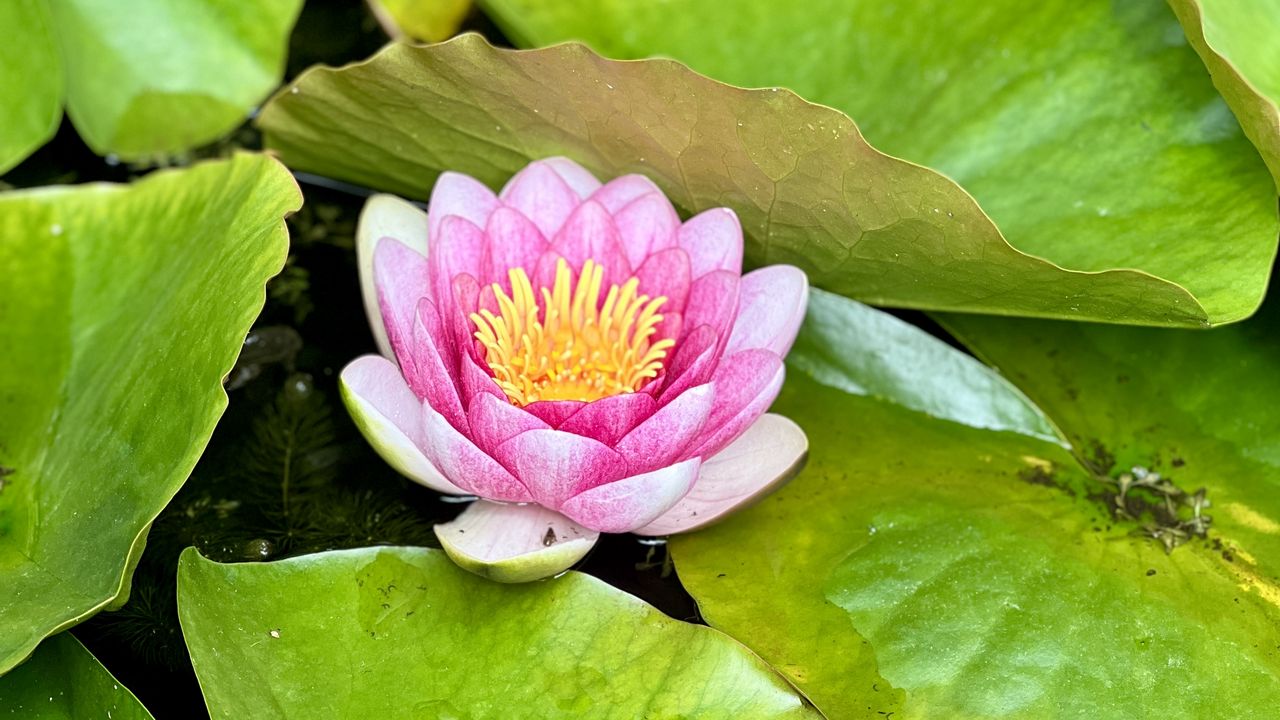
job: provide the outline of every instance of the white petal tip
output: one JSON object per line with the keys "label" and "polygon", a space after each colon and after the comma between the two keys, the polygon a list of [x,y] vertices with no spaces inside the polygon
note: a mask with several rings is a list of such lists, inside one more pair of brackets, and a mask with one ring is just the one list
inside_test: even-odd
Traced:
{"label": "white petal tip", "polygon": [[598,533],[583,528],[557,513],[536,505],[504,505],[478,499],[453,521],[435,526],[434,530],[444,550],[457,565],[477,575],[502,583],[523,583],[555,576],[567,570],[584,557],[597,541]]}

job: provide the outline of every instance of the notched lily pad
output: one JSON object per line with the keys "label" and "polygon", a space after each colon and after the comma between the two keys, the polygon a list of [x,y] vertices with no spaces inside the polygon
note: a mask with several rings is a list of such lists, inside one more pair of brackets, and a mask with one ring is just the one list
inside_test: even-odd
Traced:
{"label": "notched lily pad", "polygon": [[322,553],[262,564],[221,565],[204,559],[192,548],[184,553],[179,564],[178,603],[183,632],[213,718],[355,717],[675,717],[816,720],[819,716],[775,672],[739,644],[712,629],[672,620],[637,599],[588,576],[573,572],[557,579],[515,586],[498,584],[460,570],[441,551],[418,548],[386,547]]}
{"label": "notched lily pad", "polygon": [[[259,118],[268,144],[292,167],[423,199],[442,170],[459,170],[497,187],[530,159],[566,154],[602,177],[634,172],[646,173],[687,213],[725,205],[739,213],[747,238],[748,259],[756,264],[783,262],[803,267],[814,284],[873,304],[1165,325],[1202,326],[1235,319],[1253,310],[1262,278],[1258,269],[1276,246],[1275,202],[1250,218],[1251,235],[1240,241],[1239,263],[1220,263],[1242,292],[1210,307],[1179,285],[1133,268],[1139,258],[1087,263],[1089,272],[1077,272],[1014,249],[966,191],[937,172],[887,156],[866,143],[852,121],[840,112],[804,101],[786,89],[746,90],[719,83],[670,60],[609,61],[576,43],[523,52],[494,49],[478,36],[466,35],[428,48],[393,45],[368,61],[339,69],[313,68],[271,100]],[[1253,194],[1236,200],[1256,210]]]}
{"label": "notched lily pad", "polygon": [[100,184],[0,194],[0,266],[6,269],[0,289],[0,445],[0,559],[0,673],[12,667],[48,635],[77,622],[127,595],[130,574],[141,552],[147,527],[190,474],[228,400],[221,386],[264,299],[264,283],[282,267],[288,242],[283,217],[300,205],[300,192],[285,168],[269,157],[243,154],[229,160],[199,164],[187,170],[157,172],[129,187]]}

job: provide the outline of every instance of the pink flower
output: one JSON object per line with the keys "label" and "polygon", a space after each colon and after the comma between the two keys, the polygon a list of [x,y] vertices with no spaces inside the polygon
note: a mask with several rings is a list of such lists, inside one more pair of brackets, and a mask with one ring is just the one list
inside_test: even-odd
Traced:
{"label": "pink flower", "polygon": [[362,356],[342,370],[341,386],[348,408],[368,440],[397,471],[441,493],[479,496],[457,520],[435,528],[443,546],[461,566],[502,581],[524,581],[559,573],[585,555],[601,532],[665,535],[701,527],[771,488],[797,470],[807,451],[807,439],[794,422],[765,412],[783,385],[783,362],[805,313],[807,277],[793,266],[773,265],[742,275],[743,236],[735,213],[725,208],[708,210],[682,224],[665,195],[645,176],[626,175],[603,185],[585,169],[562,157],[530,163],[498,195],[465,174],[444,173],[436,183],[427,214],[394,196],[371,198],[360,219],[358,243],[365,304],[383,355]]}

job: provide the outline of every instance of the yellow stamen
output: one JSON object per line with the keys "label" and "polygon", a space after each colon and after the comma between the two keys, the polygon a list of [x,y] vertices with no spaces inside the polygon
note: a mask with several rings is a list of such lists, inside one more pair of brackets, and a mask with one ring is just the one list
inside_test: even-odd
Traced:
{"label": "yellow stamen", "polygon": [[575,288],[567,262],[559,260],[551,289],[541,288],[541,305],[523,268],[508,270],[512,290],[509,296],[497,283],[493,285],[499,315],[485,308],[469,316],[478,330],[474,334],[485,350],[485,357],[498,383],[513,404],[523,406],[539,400],[591,400],[636,391],[662,370],[664,357],[675,342],[669,338],[650,343],[664,317],[656,312],[668,299],[639,294],[637,278],[609,287],[601,304],[603,269],[592,260],[586,260]]}

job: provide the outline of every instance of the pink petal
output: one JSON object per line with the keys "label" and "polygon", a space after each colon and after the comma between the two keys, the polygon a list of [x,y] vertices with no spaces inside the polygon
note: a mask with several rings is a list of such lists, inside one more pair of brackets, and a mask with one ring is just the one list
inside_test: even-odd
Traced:
{"label": "pink petal", "polygon": [[695,279],[715,270],[727,270],[741,275],[743,251],[743,240],[741,227],[735,212],[726,208],[715,208],[704,212],[690,219],[681,226],[678,235],[679,245],[690,254],[692,269],[692,275]]}
{"label": "pink petal", "polygon": [[448,216],[442,220],[437,236],[433,239],[428,260],[430,266],[432,295],[443,306],[453,304],[453,281],[456,275],[465,274],[480,278],[481,265],[487,242],[483,230],[469,221],[457,216]]}
{"label": "pink petal", "polygon": [[681,463],[595,487],[572,497],[561,508],[562,513],[582,526],[602,532],[621,533],[650,524],[680,500],[692,487],[698,475],[699,458],[692,458]]}
{"label": "pink petal", "polygon": [[719,341],[719,347],[723,348],[729,339],[738,312],[740,277],[734,273],[726,270],[714,270],[699,277],[692,283],[688,300],[683,316],[683,320],[687,327],[710,326],[715,332]]}
{"label": "pink petal", "polygon": [[623,248],[632,267],[637,267],[653,254],[676,246],[680,222],[675,210],[662,193],[648,193],[634,200],[619,211],[613,213],[614,221],[619,231]]}
{"label": "pink petal", "polygon": [[604,185],[592,195],[590,199],[603,205],[611,214],[615,214],[640,197],[650,194],[663,194],[660,188],[644,175],[630,174],[615,178]]}
{"label": "pink petal", "polygon": [[546,239],[554,237],[571,213],[581,202],[581,198],[551,165],[544,162],[532,162],[513,177],[498,195],[504,204],[519,211],[535,224]]}
{"label": "pink petal", "polygon": [[468,408],[468,418],[471,430],[471,437],[481,449],[491,453],[501,443],[527,430],[550,429],[546,423],[519,407],[514,406],[505,398],[487,394],[481,394],[475,398]]}
{"label": "pink petal", "polygon": [[507,397],[488,371],[480,365],[478,361],[469,354],[463,354],[459,361],[459,384],[463,401],[468,407],[477,401],[481,395],[490,395],[507,403]]}
{"label": "pink petal", "polygon": [[552,427],[557,428],[571,417],[584,408],[588,404],[582,401],[566,400],[555,400],[551,401],[538,401],[526,405],[524,409],[542,420]]}
{"label": "pink petal", "polygon": [[379,351],[388,358],[395,358],[385,327],[378,298],[377,284],[374,280],[374,255],[378,242],[385,237],[395,239],[425,258],[427,251],[428,217],[426,213],[413,204],[392,195],[379,194],[371,196],[362,209],[357,223],[356,236],[356,251],[361,290],[366,311]]}
{"label": "pink petal", "polygon": [[688,254],[680,248],[670,248],[651,255],[640,265],[635,274],[639,282],[639,291],[652,298],[662,296],[668,299],[660,310],[664,317],[672,313],[681,313],[685,310],[691,285],[691,274]]}
{"label": "pink petal", "polygon": [[354,360],[341,371],[339,382],[341,395],[356,425],[378,454],[401,474],[438,492],[463,495],[467,493],[446,479],[425,456],[421,450],[424,440],[421,417],[421,402],[408,387],[395,364],[380,355],[366,355]]}
{"label": "pink petal", "polygon": [[716,394],[716,403],[706,424],[706,433],[695,442],[695,448],[689,454],[709,457],[717,453],[739,436],[767,410],[777,396],[783,382],[785,371],[781,358],[770,351],[755,349],[740,352],[723,358],[712,379]]}
{"label": "pink petal", "polygon": [[517,435],[498,446],[494,455],[527,485],[535,501],[556,510],[567,499],[589,488],[618,479],[626,474],[626,463],[618,453],[596,440],[557,430],[532,430]]}
{"label": "pink petal", "polygon": [[423,408],[424,453],[436,468],[455,485],[471,493],[487,499],[509,502],[532,502],[532,496],[522,483],[493,458],[479,449],[471,440],[461,434],[440,414],[424,403]]}
{"label": "pink petal", "polygon": [[468,426],[451,367],[456,367],[454,358],[450,357],[448,342],[435,306],[429,298],[420,300],[412,340],[412,347],[408,363],[401,362],[402,370],[410,388],[460,431],[465,432]]}
{"label": "pink petal", "polygon": [[602,206],[592,201],[588,201],[581,204],[570,216],[551,243],[552,250],[564,257],[574,270],[581,271],[586,260],[592,259],[604,269],[603,287],[607,288],[612,284],[620,284],[631,276],[631,270],[620,242],[620,236],[612,218]]}
{"label": "pink petal", "polygon": [[402,367],[411,366],[413,352],[412,337],[416,311],[419,301],[429,295],[428,284],[428,260],[396,239],[383,238],[376,245],[373,262],[373,272],[381,315],[389,343]]}
{"label": "pink petal", "polygon": [[452,172],[444,172],[438,178],[432,191],[428,206],[429,222],[429,242],[434,247],[440,237],[442,223],[446,217],[455,216],[466,220],[477,227],[485,227],[490,213],[498,207],[499,203],[490,189],[470,176]]}
{"label": "pink petal", "polygon": [[634,473],[644,472],[671,464],[687,456],[685,452],[689,446],[702,432],[714,405],[714,389],[710,383],[688,389],[637,426],[616,444],[615,449],[627,459],[629,472]]}
{"label": "pink petal", "polygon": [[540,256],[549,248],[549,244],[535,225],[519,212],[503,206],[490,215],[485,231],[487,241],[483,258],[481,280],[484,285],[496,283],[510,294],[511,288],[508,271],[513,268],[523,268],[527,272],[531,272]]}
{"label": "pink petal", "polygon": [[740,287],[740,308],[725,352],[729,354],[748,349],[763,348],[782,356],[787,354],[804,319],[808,298],[808,284],[806,275],[800,269],[787,265],[775,265],[758,269],[743,276]]}
{"label": "pink petal", "polygon": [[526,582],[554,576],[566,570],[585,556],[598,540],[598,533],[581,527],[559,514],[536,505],[507,505],[478,500],[471,504],[452,522],[436,525],[434,529],[442,547],[454,562],[468,571],[495,581],[510,583]]}
{"label": "pink petal", "polygon": [[618,440],[655,411],[657,404],[653,397],[644,393],[623,393],[587,403],[556,427],[560,430],[592,438],[613,447]]}
{"label": "pink petal", "polygon": [[650,524],[633,531],[641,535],[654,536],[685,532],[705,526],[771,492],[797,474],[807,458],[808,444],[804,432],[795,423],[780,415],[764,414],[736,440],[719,453],[703,461],[698,478],[691,491],[665,513]]}
{"label": "pink petal", "polygon": [[703,325],[693,330],[678,342],[663,377],[664,384],[659,395],[659,402],[669,401],[693,386],[702,384],[710,378],[720,357],[718,350],[718,336],[709,326]]}
{"label": "pink petal", "polygon": [[601,182],[590,172],[569,158],[557,156],[540,161],[555,171],[580,198],[585,199],[601,188]]}

